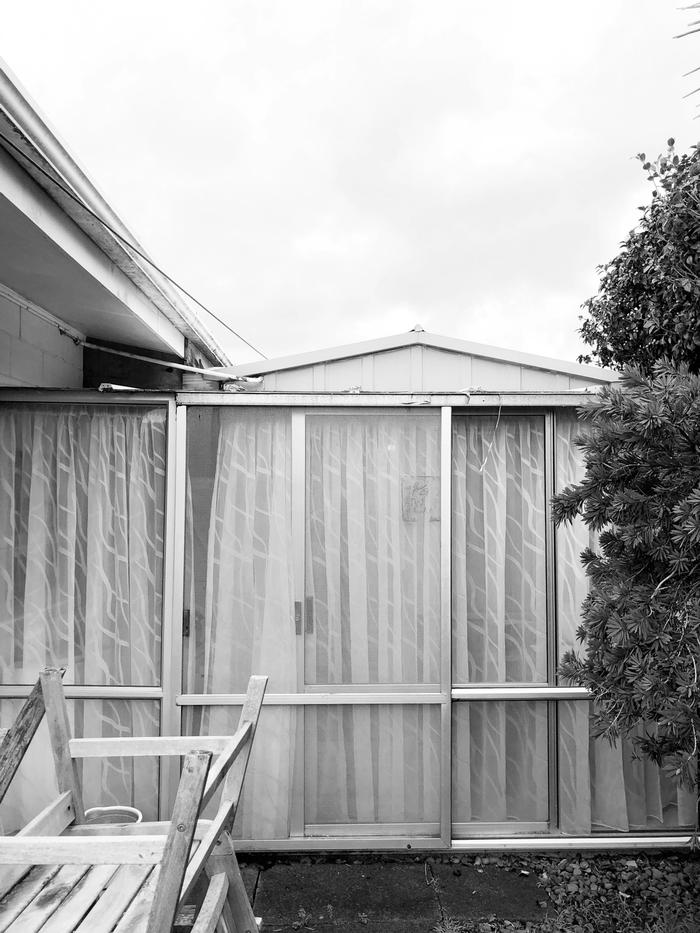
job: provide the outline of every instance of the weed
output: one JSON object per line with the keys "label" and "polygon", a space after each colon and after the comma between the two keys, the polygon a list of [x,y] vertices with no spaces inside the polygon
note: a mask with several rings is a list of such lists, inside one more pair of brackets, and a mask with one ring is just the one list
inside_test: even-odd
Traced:
{"label": "weed", "polygon": [[467,928],[464,923],[455,918],[447,917],[443,917],[433,929],[433,933],[467,933]]}
{"label": "weed", "polygon": [[294,930],[309,929],[309,930],[313,929],[311,922],[314,917],[303,908],[300,908],[298,912],[298,920],[293,921],[291,925]]}

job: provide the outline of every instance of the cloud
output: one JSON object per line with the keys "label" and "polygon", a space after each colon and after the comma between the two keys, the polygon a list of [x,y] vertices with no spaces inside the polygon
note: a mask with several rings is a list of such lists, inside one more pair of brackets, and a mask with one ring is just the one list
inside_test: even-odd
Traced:
{"label": "cloud", "polygon": [[[89,173],[158,261],[271,357],[406,330],[418,323],[436,332],[573,359],[581,351],[576,333],[580,303],[596,289],[595,265],[612,257],[650,194],[633,153],[658,150],[671,133],[685,146],[693,140],[692,108],[679,75],[696,65],[696,45],[671,42],[685,15],[650,0],[630,6],[621,0],[593,0],[583,8],[555,2],[478,4],[450,0],[318,0],[136,4],[130,0],[112,8],[82,2],[4,11],[5,55]],[[216,327],[237,360],[252,354]]]}

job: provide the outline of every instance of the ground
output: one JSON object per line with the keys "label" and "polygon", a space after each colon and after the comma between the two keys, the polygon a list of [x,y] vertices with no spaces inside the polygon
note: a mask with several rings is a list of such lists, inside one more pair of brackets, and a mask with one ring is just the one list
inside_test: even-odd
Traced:
{"label": "ground", "polygon": [[696,933],[700,930],[700,858],[694,853],[606,853],[595,854],[515,855],[367,855],[328,853],[242,859],[244,876],[257,916],[262,916],[267,933],[313,932],[318,933],[523,933]]}

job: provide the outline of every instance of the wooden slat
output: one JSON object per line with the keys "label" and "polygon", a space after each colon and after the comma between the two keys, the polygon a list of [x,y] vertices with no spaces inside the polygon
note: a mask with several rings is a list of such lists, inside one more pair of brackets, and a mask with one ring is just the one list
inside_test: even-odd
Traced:
{"label": "wooden slat", "polygon": [[76,762],[70,757],[69,742],[71,737],[67,707],[61,680],[61,672],[55,669],[46,669],[39,675],[46,709],[47,722],[54,756],[59,791],[72,791],[76,823],[83,823],[85,819],[80,782]]}
{"label": "wooden slat", "polygon": [[37,681],[29,696],[24,703],[14,723],[7,731],[0,744],[0,801],[3,799],[11,782],[14,777],[44,714],[45,709],[43,696],[40,681]]}
{"label": "wooden slat", "polygon": [[159,870],[151,866],[121,865],[113,876],[104,894],[76,928],[75,933],[99,933],[112,930],[152,874]]}
{"label": "wooden slat", "polygon": [[229,885],[228,877],[224,871],[212,876],[203,902],[196,920],[190,933],[214,933],[222,913]]}
{"label": "wooden slat", "polygon": [[162,873],[161,866],[156,866],[147,880],[126,910],[113,933],[152,933],[149,924],[149,917],[155,894]]}
{"label": "wooden slat", "polygon": [[[166,835],[170,831],[171,821],[130,823],[120,824],[84,824],[71,826],[67,828],[64,834],[67,837],[89,837],[112,836]],[[194,840],[199,840],[205,835],[212,820],[199,819],[197,823],[194,836]]]}
{"label": "wooden slat", "polygon": [[70,753],[73,758],[107,757],[176,756],[183,756],[192,751],[205,750],[217,755],[221,754],[231,742],[231,736],[157,736],[153,737],[100,738],[70,739],[69,744]]}
{"label": "wooden slat", "polygon": [[[54,836],[60,834],[73,819],[74,815],[71,793],[66,791],[53,801],[21,830],[15,838],[42,835],[49,835]],[[27,871],[27,863],[23,864],[7,865],[0,867],[0,897],[10,890],[13,886]]]}
{"label": "wooden slat", "polygon": [[89,869],[89,865],[63,865],[51,880],[17,917],[8,928],[8,933],[35,933],[42,928],[45,923],[60,905],[80,879]]}
{"label": "wooden slat", "polygon": [[102,837],[98,839],[87,837],[56,837],[38,836],[30,838],[16,836],[0,838],[0,864],[9,865],[20,863],[36,865],[41,864],[156,864],[162,860],[166,842],[163,836],[122,837],[118,836]]}
{"label": "wooden slat", "polygon": [[227,905],[231,913],[233,929],[237,931],[249,931],[255,933],[259,927],[251,906],[240,871],[231,837],[225,831],[220,838],[207,864],[207,871],[214,874],[222,871],[226,873],[229,883],[227,895]]}
{"label": "wooden slat", "polygon": [[226,777],[232,764],[243,749],[247,741],[252,740],[253,724],[246,721],[229,740],[228,745],[211,768],[202,800],[202,809],[206,806]]}
{"label": "wooden slat", "polygon": [[101,865],[93,866],[71,891],[56,910],[45,925],[41,929],[41,933],[71,933],[82,918],[99,898],[106,886],[117,870],[118,865]]}
{"label": "wooden slat", "polygon": [[238,725],[239,729],[247,723],[251,724],[251,730],[250,741],[242,753],[238,756],[229,770],[222,795],[222,800],[233,799],[233,806],[230,810],[226,828],[229,832],[232,827],[239,801],[244,777],[246,771],[261,707],[264,697],[268,678],[264,676],[252,676],[249,680],[245,703],[242,709]]}
{"label": "wooden slat", "polygon": [[[191,891],[197,878],[206,864],[222,832],[230,830],[240,798],[241,791],[253,739],[267,682],[267,677],[253,676],[249,681],[246,699],[239,722],[239,729],[250,722],[251,728],[250,741],[234,761],[225,779],[218,810],[196,853],[191,859],[186,871],[181,898],[182,902]],[[235,885],[235,879],[229,878],[230,885]],[[231,902],[231,887],[228,901]]]}
{"label": "wooden slat", "polygon": [[55,865],[51,866],[38,866],[31,868],[26,876],[18,883],[12,889],[0,903],[0,933],[4,933],[12,922],[36,896],[51,880],[59,870],[60,866]]}
{"label": "wooden slat", "polygon": [[180,900],[180,893],[193,839],[207,776],[212,756],[207,752],[195,752],[187,755],[181,776],[171,818],[173,822],[167,839],[161,867],[161,874],[148,922],[149,933],[170,933]]}

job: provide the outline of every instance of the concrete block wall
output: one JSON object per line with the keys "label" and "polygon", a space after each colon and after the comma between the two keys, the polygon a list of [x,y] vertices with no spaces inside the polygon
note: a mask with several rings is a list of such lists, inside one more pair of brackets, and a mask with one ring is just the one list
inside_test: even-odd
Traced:
{"label": "concrete block wall", "polygon": [[69,337],[60,333],[56,325],[40,317],[26,306],[0,292],[0,386],[40,387],[49,388],[81,388],[83,381],[83,349]]}

